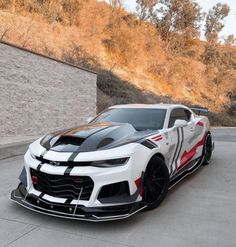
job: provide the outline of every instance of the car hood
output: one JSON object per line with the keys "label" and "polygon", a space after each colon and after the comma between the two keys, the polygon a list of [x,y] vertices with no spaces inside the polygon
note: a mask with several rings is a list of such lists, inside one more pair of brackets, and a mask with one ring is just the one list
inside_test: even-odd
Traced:
{"label": "car hood", "polygon": [[113,148],[119,146],[134,142],[138,142],[148,136],[158,132],[154,130],[136,131],[131,124],[113,123],[89,123],[91,124],[84,125],[77,127],[65,130],[58,131],[45,136],[40,142],[42,146],[49,150],[60,152],[88,152]]}

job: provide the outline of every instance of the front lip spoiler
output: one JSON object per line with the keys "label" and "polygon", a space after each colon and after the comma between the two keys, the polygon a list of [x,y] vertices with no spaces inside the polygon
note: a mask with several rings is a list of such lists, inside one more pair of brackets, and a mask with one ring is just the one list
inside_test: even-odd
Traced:
{"label": "front lip spoiler", "polygon": [[97,222],[107,221],[120,220],[128,218],[142,210],[148,206],[141,203],[136,203],[119,206],[105,207],[98,207],[90,208],[83,206],[77,206],[75,211],[75,205],[67,205],[56,203],[52,203],[36,196],[32,194],[25,196],[19,188],[22,185],[19,185],[17,189],[16,189],[11,192],[10,199],[16,203],[32,211],[51,216],[69,219],[78,220]]}

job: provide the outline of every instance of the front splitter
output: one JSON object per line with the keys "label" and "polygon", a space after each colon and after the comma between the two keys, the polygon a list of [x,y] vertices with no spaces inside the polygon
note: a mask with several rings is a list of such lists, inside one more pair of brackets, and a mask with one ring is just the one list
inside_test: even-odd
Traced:
{"label": "front splitter", "polygon": [[56,217],[77,220],[89,221],[96,222],[109,221],[120,220],[128,218],[142,210],[146,208],[147,206],[140,203],[136,203],[119,206],[105,207],[97,207],[91,208],[80,205],[77,206],[73,205],[69,205],[56,203],[52,203],[36,196],[32,194],[24,195],[19,187],[11,192],[10,199],[16,203],[32,211],[37,212],[42,214]]}

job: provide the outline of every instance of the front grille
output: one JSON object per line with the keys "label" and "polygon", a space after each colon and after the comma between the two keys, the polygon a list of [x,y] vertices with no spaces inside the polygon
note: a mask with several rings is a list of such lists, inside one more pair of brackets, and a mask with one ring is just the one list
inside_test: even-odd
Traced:
{"label": "front grille", "polygon": [[78,199],[80,194],[81,188],[83,188],[83,190],[80,197],[80,200],[89,200],[94,186],[94,182],[93,181],[90,177],[86,176],[80,176],[58,175],[53,175],[45,173],[31,169],[31,176],[33,176],[37,177],[36,181],[33,186],[37,190],[48,195],[60,198],[73,199]]}
{"label": "front grille", "polygon": [[80,166],[90,166],[92,162],[85,162],[79,161],[81,162],[69,161],[52,161],[45,159],[42,157],[36,156],[36,159],[40,161],[43,165],[44,163],[56,166],[67,166],[71,167]]}

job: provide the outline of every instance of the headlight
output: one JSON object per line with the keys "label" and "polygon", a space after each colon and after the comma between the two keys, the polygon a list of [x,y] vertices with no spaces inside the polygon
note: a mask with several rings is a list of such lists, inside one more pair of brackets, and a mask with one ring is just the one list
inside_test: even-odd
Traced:
{"label": "headlight", "polygon": [[120,166],[124,165],[128,162],[129,158],[117,158],[119,159],[103,160],[99,161],[95,161],[91,162],[91,166],[100,167],[105,167],[105,168]]}

